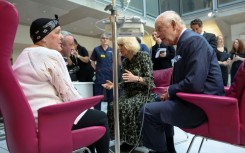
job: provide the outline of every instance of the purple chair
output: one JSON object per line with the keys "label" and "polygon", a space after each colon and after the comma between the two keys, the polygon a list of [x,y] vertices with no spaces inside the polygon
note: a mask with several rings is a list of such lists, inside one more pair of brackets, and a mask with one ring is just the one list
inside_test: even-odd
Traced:
{"label": "purple chair", "polygon": [[155,93],[160,95],[164,93],[165,89],[166,91],[167,89],[170,84],[173,68],[166,68],[168,69],[155,70],[153,71],[154,83],[156,87],[155,87],[150,90]]}
{"label": "purple chair", "polygon": [[18,24],[18,13],[15,7],[10,3],[4,0],[0,0],[0,20],[2,21],[0,25],[0,58],[1,56],[0,65],[1,74],[0,77],[0,106],[3,117],[6,136],[6,140],[9,152],[14,153],[70,153],[75,150],[88,146],[95,142],[103,136],[106,129],[101,126],[94,126],[72,131],[72,126],[75,119],[82,111],[91,107],[98,103],[104,96],[96,96],[92,97],[50,106],[44,107],[38,110],[38,128],[36,126],[32,112],[28,102],[20,86],[13,73],[10,61],[15,36]]}
{"label": "purple chair", "polygon": [[228,143],[244,147],[245,143],[245,78],[245,60],[240,66],[235,76],[234,81],[231,86],[226,92],[226,96],[218,96],[199,94],[177,93],[180,98],[196,105],[203,109],[208,117],[208,121],[202,125],[196,128],[192,129],[182,129],[185,131],[191,133],[195,135],[192,140],[187,152],[189,152],[191,148],[192,144],[197,136],[203,137],[199,151],[199,153],[204,139],[206,138]]}
{"label": "purple chair", "polygon": [[165,87],[169,86],[172,74],[173,68],[166,68],[168,69],[154,70],[153,72],[154,82],[157,88],[158,87]]}
{"label": "purple chair", "polygon": [[[177,96],[182,99],[198,106],[203,109],[206,114],[208,118],[208,121],[196,128],[190,129],[181,129],[187,132],[196,135],[193,137],[187,152],[190,152],[193,142],[197,136],[203,137],[198,153],[199,151],[200,153],[204,138],[211,139],[236,145],[240,145],[244,147],[245,143],[245,78],[245,60],[241,65],[235,76],[234,81],[230,88],[226,87],[225,86],[226,96],[220,96],[201,94],[181,93],[177,93]],[[166,87],[157,87],[152,89],[152,91],[159,94],[163,93]]]}

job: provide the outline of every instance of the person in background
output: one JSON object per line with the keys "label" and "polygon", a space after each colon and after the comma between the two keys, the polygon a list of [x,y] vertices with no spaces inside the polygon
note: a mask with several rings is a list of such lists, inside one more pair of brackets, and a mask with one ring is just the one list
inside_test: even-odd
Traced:
{"label": "person in background", "polygon": [[94,69],[91,64],[89,56],[87,49],[79,44],[75,38],[74,41],[76,52],[74,53],[77,53],[77,62],[80,69],[79,70],[77,73],[77,77],[79,82],[92,82],[93,80],[92,81],[94,74]]}
{"label": "person in background", "polygon": [[[61,28],[58,21],[58,16],[56,16],[56,19],[42,18],[37,19],[33,21],[30,27],[30,35],[33,42],[32,46],[26,48],[21,52],[13,66],[13,70],[15,75],[18,80],[29,103],[35,118],[36,124],[38,124],[38,115],[37,111],[41,108],[46,106],[53,105],[78,99],[82,98],[74,87],[72,83],[64,60],[61,54],[62,46],[62,41],[63,37],[61,33]],[[88,109],[80,114],[72,127],[72,130],[93,126],[103,126],[106,128],[106,132],[104,136],[96,142],[89,147],[93,153],[95,153],[95,149],[100,153],[109,153],[109,133],[107,117],[105,113],[97,110],[92,109]],[[67,52],[71,52],[70,48]]]}
{"label": "person in background", "polygon": [[[175,54],[175,48],[172,46],[168,46],[164,44],[163,44],[161,39],[157,38],[157,32],[154,30],[153,29],[152,36],[154,41],[156,41],[156,43],[152,48],[152,56],[151,56],[153,64],[153,70],[157,70],[164,69],[172,67],[172,64],[171,59],[174,58]],[[160,49],[163,49],[164,51],[157,53]]]}
{"label": "person in background", "polygon": [[[96,72],[95,75],[96,79],[94,81],[94,95],[105,95],[105,99],[102,101],[107,101],[109,105],[109,103],[113,100],[113,92],[110,90],[104,90],[104,87],[103,89],[102,84],[106,83],[106,80],[108,80],[112,81],[113,77],[112,76],[112,67],[113,63],[112,56],[112,49],[109,45],[109,38],[106,34],[102,34],[100,38],[100,43],[102,44],[96,47],[95,47],[91,55],[90,60],[91,58],[91,63]],[[101,110],[101,102],[95,106],[95,109]]]}
{"label": "person in background", "polygon": [[150,57],[150,51],[148,47],[144,44],[142,43],[142,39],[140,37],[136,37],[137,40],[140,45],[140,51],[141,51],[149,55]]}
{"label": "person in background", "polygon": [[216,53],[218,61],[219,64],[221,69],[223,81],[224,86],[227,86],[228,82],[228,68],[230,64],[231,60],[230,59],[230,54],[229,54],[227,49],[224,45],[224,40],[222,35],[218,35],[220,36],[217,36],[217,44]]}
{"label": "person in background", "polygon": [[66,31],[61,31],[62,35],[63,35],[62,44],[62,50],[60,52],[62,55],[66,63],[69,74],[72,81],[77,81],[77,73],[80,68],[79,68],[77,60],[75,47],[74,45],[74,41],[73,37],[71,33]]}
{"label": "person in background", "polygon": [[199,126],[207,121],[207,117],[204,111],[198,107],[177,97],[175,93],[179,92],[194,93],[214,95],[225,95],[222,79],[220,67],[218,63],[215,51],[201,35],[187,29],[184,22],[176,12],[172,11],[166,11],[158,16],[155,21],[155,27],[158,37],[162,40],[165,45],[177,45],[176,56],[176,61],[174,65],[171,83],[166,91],[161,96],[162,102],[151,102],[146,104],[141,108],[140,112],[143,125],[143,141],[145,147],[152,149],[150,152],[161,153],[176,153],[173,140],[174,131],[173,126],[177,126],[181,128],[194,128]]}
{"label": "person in background", "polygon": [[198,19],[195,19],[190,22],[190,26],[192,30],[193,31],[204,36],[204,37],[208,42],[215,51],[217,47],[217,42],[215,34],[211,33],[208,33],[203,30],[203,24],[202,20]]}
{"label": "person in background", "polygon": [[[120,116],[119,115],[120,127],[120,138],[123,143],[120,150],[128,152],[132,149],[137,145],[140,138],[140,132],[141,122],[138,117],[139,115],[139,110],[142,105],[147,102],[155,99],[156,95],[151,93],[150,89],[154,87],[153,76],[152,63],[150,57],[146,54],[140,51],[140,47],[135,37],[119,37],[117,41],[119,48],[120,54],[126,58],[122,61],[122,78],[123,82],[119,83],[119,89],[122,90],[118,103]],[[111,131],[111,136],[114,132],[114,116],[113,103],[111,103],[108,113],[109,123]],[[104,84],[101,85],[107,89],[113,89],[113,83],[109,80]]]}
{"label": "person in background", "polygon": [[231,76],[231,84],[234,80],[234,77],[238,69],[241,64],[245,59],[245,50],[243,41],[239,39],[235,39],[233,43],[232,48],[230,52],[231,56],[231,68],[230,72]]}

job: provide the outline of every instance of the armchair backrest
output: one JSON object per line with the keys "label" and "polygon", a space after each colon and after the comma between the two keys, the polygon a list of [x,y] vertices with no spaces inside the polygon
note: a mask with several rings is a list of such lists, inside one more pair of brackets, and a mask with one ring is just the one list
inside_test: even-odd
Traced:
{"label": "armchair backrest", "polygon": [[16,153],[18,152],[22,153],[27,152],[37,153],[38,147],[36,127],[33,114],[20,86],[13,73],[11,64],[10,59],[13,48],[13,44],[15,37],[18,25],[18,13],[15,7],[11,3],[4,0],[0,0],[0,21],[2,21],[0,25],[0,58],[1,56],[0,65],[1,74],[0,77],[0,106],[4,121],[5,130],[8,148],[10,152]]}
{"label": "armchair backrest", "polygon": [[226,96],[234,97],[238,99],[239,105],[240,127],[240,143],[244,145],[245,145],[245,61],[243,61],[243,62],[240,66],[234,78],[234,80],[231,86],[227,92],[226,91]]}
{"label": "armchair backrest", "polygon": [[170,82],[172,74],[173,68],[166,68],[168,69],[154,70],[153,72],[154,82],[157,88],[158,87],[165,87],[170,85]]}
{"label": "armchair backrest", "polygon": [[241,132],[240,139],[240,143],[243,145],[245,145],[245,90],[243,90],[242,97],[240,103],[240,116],[239,114],[240,118],[240,124],[241,122],[240,128]]}

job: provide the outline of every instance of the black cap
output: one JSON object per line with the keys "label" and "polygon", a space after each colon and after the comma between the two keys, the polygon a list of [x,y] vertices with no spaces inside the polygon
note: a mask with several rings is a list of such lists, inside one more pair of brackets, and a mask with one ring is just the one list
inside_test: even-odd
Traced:
{"label": "black cap", "polygon": [[35,19],[37,20],[33,21],[30,27],[30,36],[33,42],[34,43],[35,43],[41,40],[52,31],[57,27],[59,26],[58,16],[56,15],[55,14],[55,19],[43,18]]}

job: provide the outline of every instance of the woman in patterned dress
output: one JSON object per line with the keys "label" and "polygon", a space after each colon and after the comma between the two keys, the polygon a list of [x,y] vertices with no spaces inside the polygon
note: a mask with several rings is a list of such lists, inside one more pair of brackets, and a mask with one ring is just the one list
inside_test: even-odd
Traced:
{"label": "woman in patterned dress", "polygon": [[[118,101],[119,107],[119,115],[120,133],[120,137],[121,141],[133,147],[134,146],[141,142],[139,137],[140,137],[141,122],[139,118],[139,110],[143,105],[144,103],[155,100],[156,95],[150,92],[150,89],[154,87],[153,72],[153,67],[150,56],[140,51],[140,47],[135,37],[119,37],[117,42],[118,42],[119,51],[124,58],[122,62],[122,78],[123,82],[119,83],[119,87],[121,91],[122,91]],[[109,122],[112,138],[114,135],[114,127],[113,102],[109,107],[108,116]],[[102,85],[105,89],[112,89],[114,84],[110,81],[107,81],[107,83]]]}

